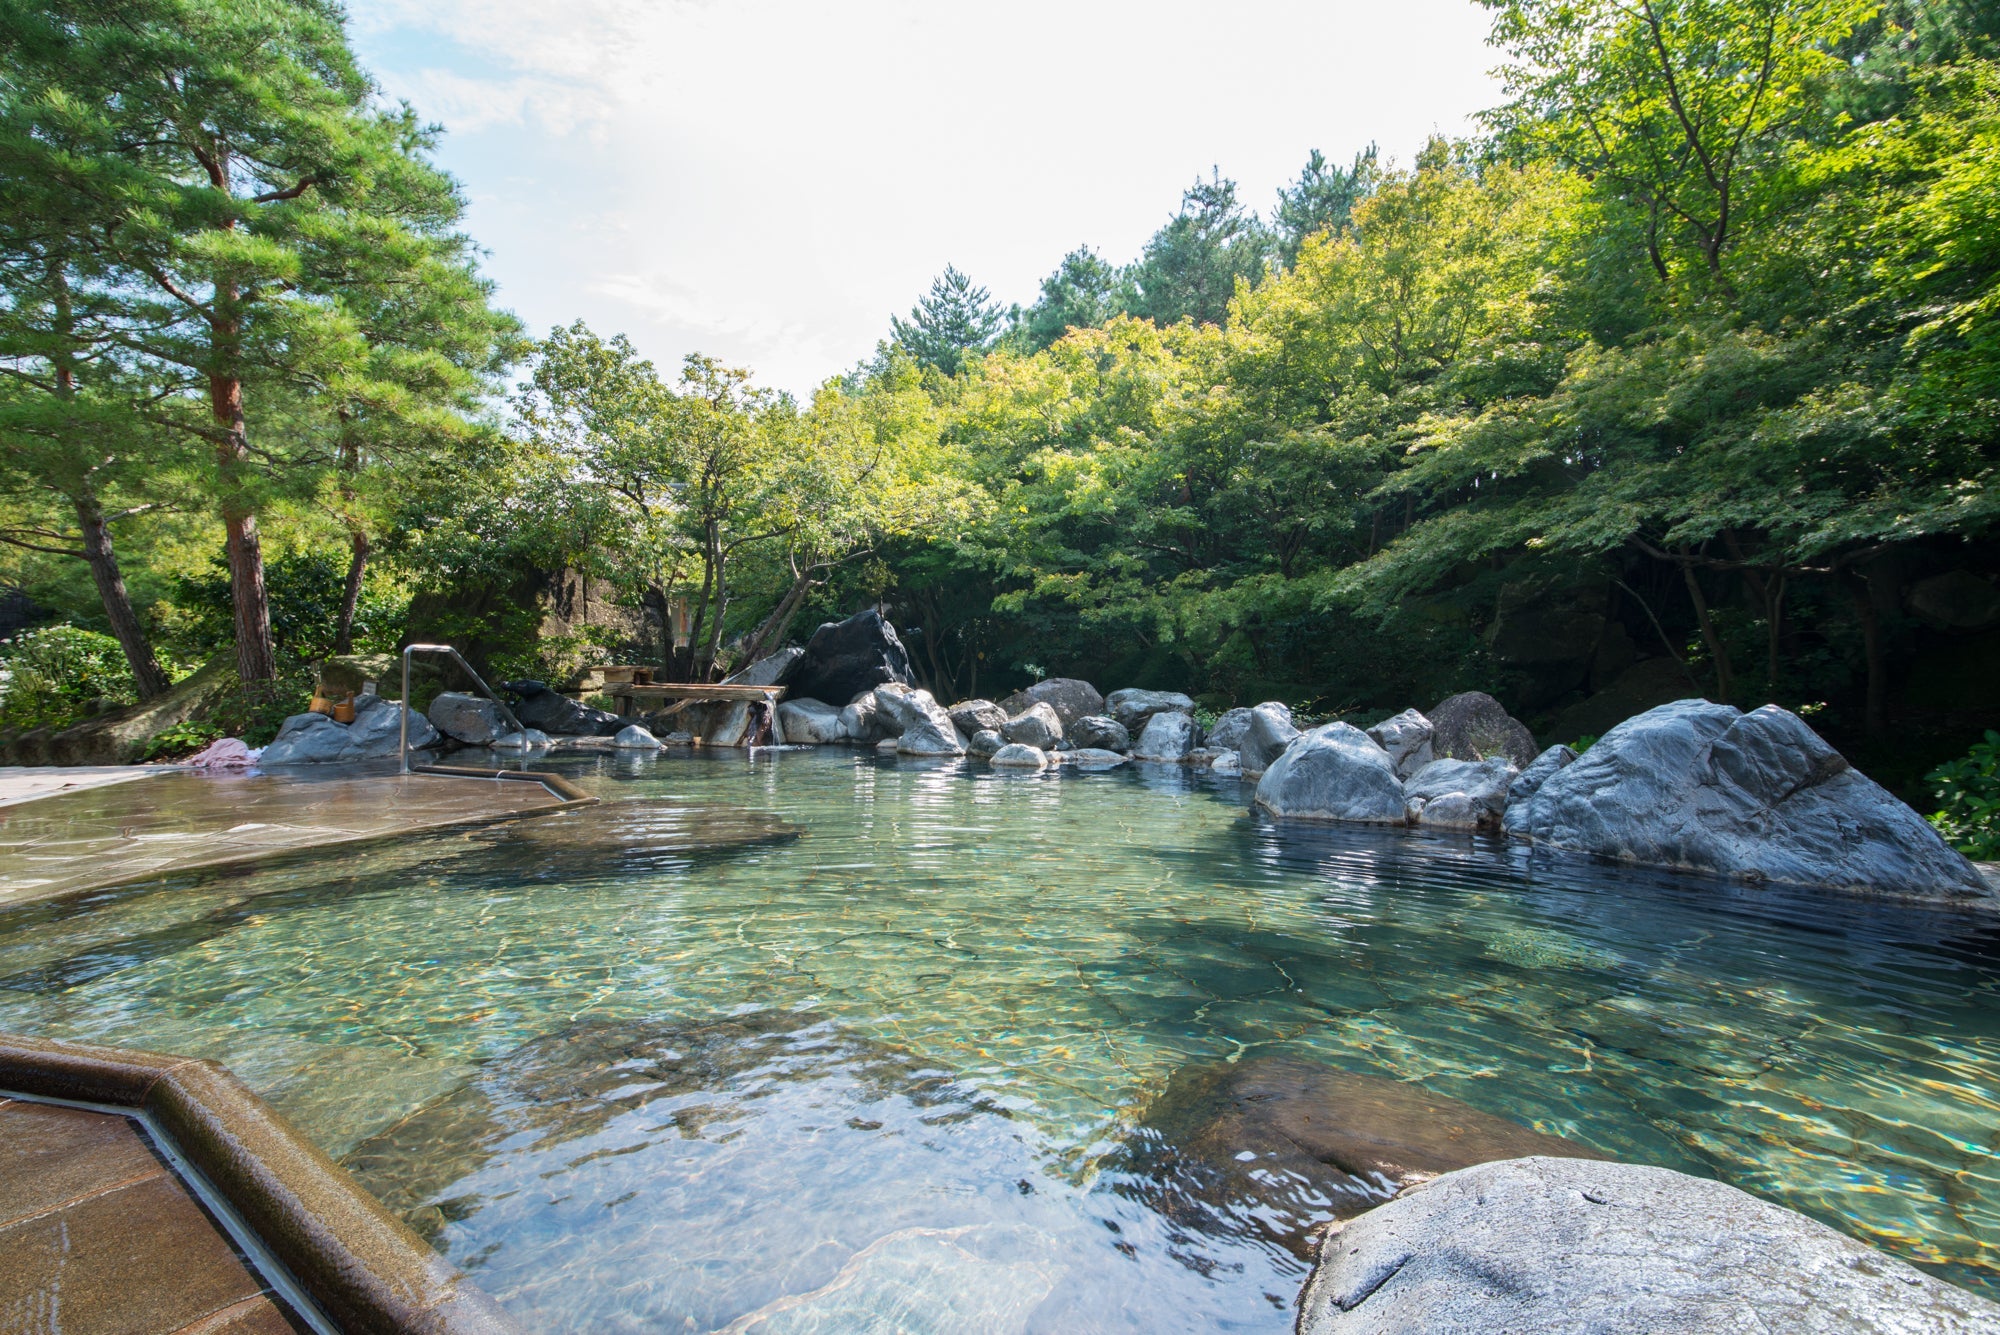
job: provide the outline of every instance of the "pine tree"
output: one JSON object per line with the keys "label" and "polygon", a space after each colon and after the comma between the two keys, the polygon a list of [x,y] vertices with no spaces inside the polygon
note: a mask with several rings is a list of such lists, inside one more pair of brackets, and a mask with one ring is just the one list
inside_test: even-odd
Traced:
{"label": "pine tree", "polygon": [[956,375],[963,367],[967,353],[985,350],[991,345],[1004,323],[1004,316],[985,288],[979,287],[953,266],[948,266],[942,275],[933,281],[927,295],[911,310],[908,320],[892,317],[892,327],[895,339],[922,365],[934,367],[945,375]]}
{"label": "pine tree", "polygon": [[1235,182],[1221,177],[1216,169],[1208,180],[1198,179],[1184,194],[1180,212],[1153,236],[1132,272],[1138,295],[1132,312],[1164,325],[1189,317],[1198,324],[1223,324],[1238,279],[1256,280],[1264,274],[1271,247],[1271,234],[1254,214],[1245,211],[1237,199]]}
{"label": "pine tree", "polygon": [[1320,233],[1339,234],[1348,228],[1353,209],[1371,194],[1380,175],[1377,146],[1373,143],[1357,154],[1347,170],[1332,165],[1318,149],[1312,150],[1297,182],[1291,188],[1280,188],[1278,204],[1274,215],[1281,258],[1286,268],[1292,265],[1305,238]]}
{"label": "pine tree", "polygon": [[1018,341],[1025,351],[1032,352],[1050,346],[1072,329],[1095,327],[1130,308],[1134,295],[1129,282],[1118,266],[1114,266],[1084,245],[1066,255],[1057,270],[1042,280],[1039,300],[1032,306],[1015,314],[1015,330],[1009,333],[1010,344]]}

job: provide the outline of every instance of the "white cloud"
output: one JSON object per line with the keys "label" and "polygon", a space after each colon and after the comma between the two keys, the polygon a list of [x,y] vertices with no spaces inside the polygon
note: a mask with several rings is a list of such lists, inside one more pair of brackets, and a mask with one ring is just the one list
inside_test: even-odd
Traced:
{"label": "white cloud", "polygon": [[622,329],[665,367],[694,347],[756,367],[770,382],[800,391],[865,354],[945,263],[957,263],[1006,300],[1026,300],[1064,252],[1085,241],[1126,260],[1175,206],[1184,185],[1216,163],[1262,208],[1314,146],[1342,158],[1372,139],[1407,160],[1430,132],[1465,133],[1471,113],[1495,99],[1481,10],[1469,1],[1243,0],[1226,7],[1183,0],[1018,0],[1004,5],[861,0],[835,5],[793,0],[354,0],[356,44],[387,90],[449,128],[442,160],[469,185],[473,230],[489,248],[504,298],[538,327],[582,316],[608,331]]}

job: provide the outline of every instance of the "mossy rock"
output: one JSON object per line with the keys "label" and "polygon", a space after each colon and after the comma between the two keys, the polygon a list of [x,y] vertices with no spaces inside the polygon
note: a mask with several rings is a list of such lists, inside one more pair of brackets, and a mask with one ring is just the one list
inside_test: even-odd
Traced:
{"label": "mossy rock", "polygon": [[0,744],[0,762],[25,765],[106,765],[139,763],[154,737],[171,727],[205,715],[241,690],[232,651],[218,656],[154,701],[106,711],[62,730],[40,729],[11,738]]}

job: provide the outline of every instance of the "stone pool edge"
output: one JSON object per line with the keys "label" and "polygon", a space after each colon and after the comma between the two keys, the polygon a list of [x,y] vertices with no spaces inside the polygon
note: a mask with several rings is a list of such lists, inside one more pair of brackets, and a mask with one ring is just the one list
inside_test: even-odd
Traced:
{"label": "stone pool edge", "polygon": [[0,1033],[0,1091],[24,1097],[94,1105],[144,1116],[240,1218],[326,1316],[344,1331],[446,1335],[524,1335],[497,1303],[436,1252],[223,1066],[207,1060]]}

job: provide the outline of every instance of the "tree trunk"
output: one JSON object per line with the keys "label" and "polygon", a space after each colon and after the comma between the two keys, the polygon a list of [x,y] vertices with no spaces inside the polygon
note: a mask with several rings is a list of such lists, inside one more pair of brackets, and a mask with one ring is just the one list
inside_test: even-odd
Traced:
{"label": "tree trunk", "polygon": [[1888,691],[1887,671],[1879,616],[1866,578],[1850,571],[1845,580],[1862,626],[1866,667],[1866,681],[1864,726],[1868,737],[1879,740],[1888,733],[1887,703]]}
{"label": "tree trunk", "polygon": [[783,638],[806,596],[818,582],[808,573],[798,575],[771,613],[750,637],[746,647],[746,661],[753,662],[769,653],[772,647]]}
{"label": "tree trunk", "polygon": [[212,418],[226,435],[217,451],[231,588],[239,675],[244,683],[272,681],[277,674],[258,526],[242,475],[248,454],[243,384],[235,369],[240,328],[234,314],[239,294],[233,284],[217,283],[216,315],[211,319],[213,369],[209,377]]}
{"label": "tree trunk", "polygon": [[1682,573],[1696,612],[1701,635],[1714,663],[1719,703],[1730,703],[1735,696],[1733,672],[1727,652],[1713,623],[1708,604],[1692,565],[1681,561]]}
{"label": "tree trunk", "polygon": [[351,557],[333,648],[336,654],[352,653],[352,630],[370,552],[370,544],[365,530],[357,526],[350,529]]}
{"label": "tree trunk", "polygon": [[722,640],[728,597],[726,578],[726,555],[718,542],[713,559],[715,573],[714,588],[714,610],[710,625],[708,642],[703,653],[701,665],[703,679],[713,678]]}
{"label": "tree trunk", "polygon": [[149,701],[167,693],[171,684],[156,657],[133,608],[112,543],[110,532],[94,499],[76,499],[75,506],[81,526],[83,553],[94,579],[113,635],[119,641],[131,670],[140,701]]}

